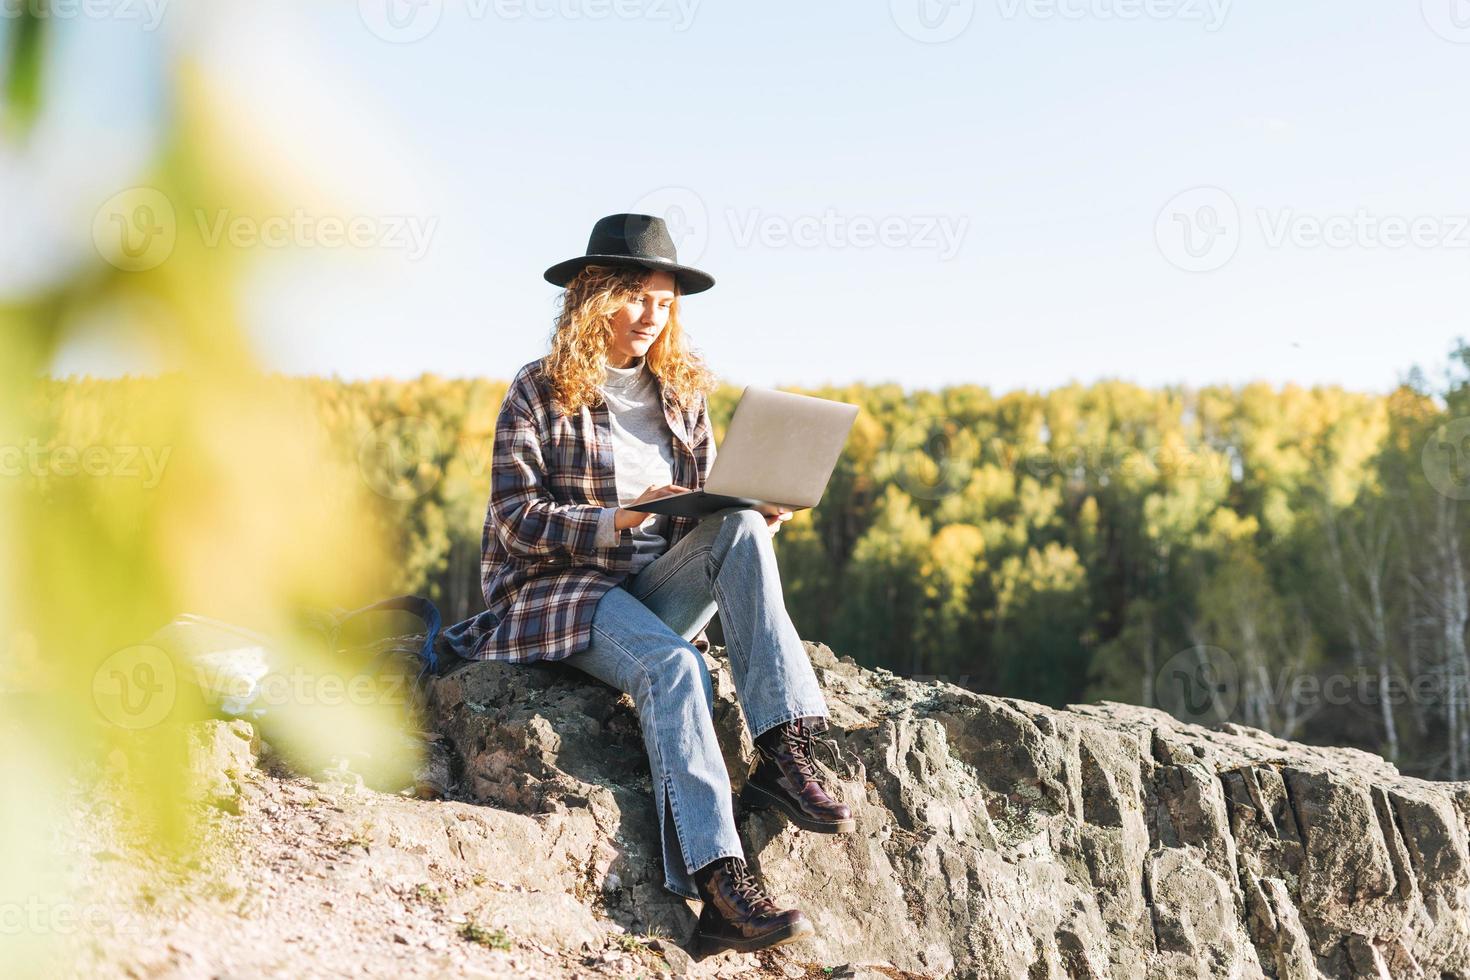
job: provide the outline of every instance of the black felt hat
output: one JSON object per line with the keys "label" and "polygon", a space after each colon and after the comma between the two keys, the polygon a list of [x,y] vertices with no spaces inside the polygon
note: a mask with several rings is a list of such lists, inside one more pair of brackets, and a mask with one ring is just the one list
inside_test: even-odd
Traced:
{"label": "black felt hat", "polygon": [[544,274],[547,281],[558,286],[566,287],[583,268],[589,265],[625,265],[640,266],[654,270],[667,270],[674,274],[682,294],[699,293],[715,285],[713,277],[703,271],[679,264],[675,247],[664,220],[660,217],[642,214],[616,214],[600,218],[593,227],[585,254],[559,263],[548,268]]}

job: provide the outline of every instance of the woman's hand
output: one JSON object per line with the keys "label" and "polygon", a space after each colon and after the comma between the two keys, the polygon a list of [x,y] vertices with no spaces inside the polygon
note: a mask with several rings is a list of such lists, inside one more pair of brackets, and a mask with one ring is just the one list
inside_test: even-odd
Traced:
{"label": "woman's hand", "polygon": [[[677,493],[687,492],[693,489],[676,484],[670,484],[662,486],[651,485],[629,504],[641,503]],[[615,515],[614,526],[619,530],[636,527],[656,515],[640,511],[630,511],[619,507]],[[778,532],[783,524],[794,516],[791,510],[781,507],[776,513],[765,515],[767,529],[773,535]]]}
{"label": "woman's hand", "polygon": [[780,529],[781,525],[792,518],[793,512],[782,507],[776,514],[770,515],[766,515],[767,528],[773,536]]}
{"label": "woman's hand", "polygon": [[[637,527],[656,515],[647,512],[631,511],[619,507],[614,517],[614,527],[619,530]],[[661,486],[651,485],[629,504],[641,503],[677,493],[687,492],[693,489],[675,484]]]}

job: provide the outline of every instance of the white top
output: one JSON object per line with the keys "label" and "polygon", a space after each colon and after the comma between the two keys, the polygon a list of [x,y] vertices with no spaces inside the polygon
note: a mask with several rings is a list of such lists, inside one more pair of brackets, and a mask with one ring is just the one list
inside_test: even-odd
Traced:
{"label": "white top", "polygon": [[[601,389],[609,412],[617,493],[620,506],[633,501],[651,485],[662,486],[673,482],[673,435],[665,417],[657,383],[643,356],[639,356],[626,367],[620,368],[606,365],[606,380]],[[632,538],[636,548],[631,569],[634,575],[668,549],[668,515],[649,515],[649,519],[632,529]],[[618,544],[618,531],[614,530],[613,518],[617,508],[604,508],[599,521],[597,540],[599,547],[611,548]]]}

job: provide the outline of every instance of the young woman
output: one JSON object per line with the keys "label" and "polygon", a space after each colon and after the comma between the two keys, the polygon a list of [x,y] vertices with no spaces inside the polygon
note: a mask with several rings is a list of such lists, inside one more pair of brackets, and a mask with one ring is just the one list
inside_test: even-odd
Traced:
{"label": "young woman", "polygon": [[801,910],[779,908],[746,865],[736,827],[730,782],[712,724],[713,690],[701,653],[691,642],[719,610],[733,678],[758,755],[741,796],[742,804],[776,807],[801,828],[830,834],[855,829],[851,811],[827,793],[813,755],[815,733],[827,729],[827,707],[806,653],[784,607],[772,537],[791,513],[766,516],[752,508],[728,508],[700,519],[633,512],[623,506],[702,486],[716,454],[706,398],[717,382],[688,347],[679,319],[679,299],[714,285],[708,274],[680,264],[663,220],[649,215],[619,214],[597,221],[586,254],[549,268],[545,278],[566,289],[547,355],[519,369],[497,417],[490,498],[483,539],[482,584],[494,627],[479,640],[475,656],[521,661],[560,659],[634,697],[654,779],[667,889],[703,903],[695,935],[704,948],[753,950],[800,938],[815,931]]}

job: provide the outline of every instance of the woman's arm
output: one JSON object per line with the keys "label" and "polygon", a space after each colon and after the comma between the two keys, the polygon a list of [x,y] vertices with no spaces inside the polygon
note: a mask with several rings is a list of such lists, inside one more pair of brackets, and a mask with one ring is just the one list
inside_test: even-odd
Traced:
{"label": "woman's arm", "polygon": [[[700,467],[700,489],[704,486],[716,456],[716,446],[713,429],[709,414],[707,397],[702,397],[690,443]],[[701,444],[707,441],[708,445],[701,449]]]}
{"label": "woman's arm", "polygon": [[[510,554],[525,557],[544,557],[560,553],[573,558],[594,558],[599,550],[598,527],[604,508],[596,504],[570,504],[557,502],[547,486],[545,465],[535,422],[508,397],[503,403],[496,423],[489,512],[496,537]],[[630,543],[632,535],[619,532],[613,546]]]}

